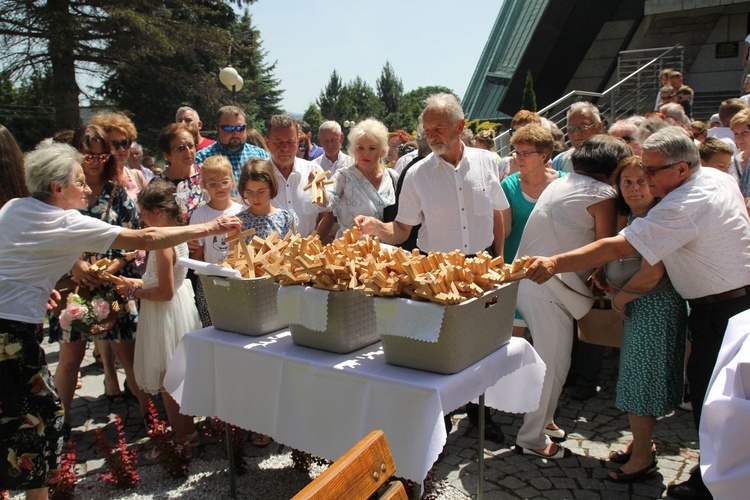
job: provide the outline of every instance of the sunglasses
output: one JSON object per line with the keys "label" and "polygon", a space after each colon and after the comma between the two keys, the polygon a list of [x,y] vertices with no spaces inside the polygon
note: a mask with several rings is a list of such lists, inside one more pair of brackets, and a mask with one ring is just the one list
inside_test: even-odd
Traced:
{"label": "sunglasses", "polygon": [[194,143],[188,143],[186,144],[181,144],[172,150],[173,152],[177,152],[182,153],[189,149],[189,150],[193,151],[196,147]]}
{"label": "sunglasses", "polygon": [[239,125],[235,126],[231,125],[222,125],[218,127],[220,128],[225,132],[229,133],[238,132],[242,132],[246,130],[247,126],[248,125]]}
{"label": "sunglasses", "polygon": [[126,139],[122,141],[110,141],[111,146],[115,150],[121,149],[125,150],[130,148],[132,144],[131,140]]}
{"label": "sunglasses", "polygon": [[307,148],[307,146],[306,144],[302,144],[298,146],[298,151],[301,152],[306,152]]}
{"label": "sunglasses", "polygon": [[91,154],[86,154],[83,158],[84,163],[103,163],[107,162],[111,155],[109,154],[97,154],[99,155]]}

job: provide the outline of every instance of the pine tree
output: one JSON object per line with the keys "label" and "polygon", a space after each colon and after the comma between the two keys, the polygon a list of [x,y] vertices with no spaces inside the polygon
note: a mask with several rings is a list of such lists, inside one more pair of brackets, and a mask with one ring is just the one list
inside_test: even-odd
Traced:
{"label": "pine tree", "polygon": [[343,88],[342,80],[336,70],[334,69],[324,90],[320,94],[317,100],[317,105],[325,121],[326,120],[333,120],[342,123],[345,111],[343,104],[341,95]]}
{"label": "pine tree", "polygon": [[398,112],[400,103],[403,96],[403,84],[400,78],[397,77],[393,68],[387,60],[382,69],[381,74],[376,83],[377,96],[383,104],[385,113],[384,122],[388,128],[392,130],[399,127],[397,123],[399,117]]}
{"label": "pine tree", "polygon": [[533,86],[533,81],[530,70],[527,70],[525,84],[523,92],[521,109],[537,112],[537,108],[536,97]]}
{"label": "pine tree", "polygon": [[318,107],[313,103],[311,103],[308,108],[303,115],[302,120],[306,122],[310,125],[312,133],[312,138],[313,142],[318,143],[318,130],[321,124],[324,120],[322,115]]}

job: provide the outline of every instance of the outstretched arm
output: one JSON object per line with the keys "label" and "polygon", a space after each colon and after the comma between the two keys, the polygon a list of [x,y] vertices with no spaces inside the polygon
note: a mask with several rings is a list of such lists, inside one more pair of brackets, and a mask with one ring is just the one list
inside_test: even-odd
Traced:
{"label": "outstretched arm", "polygon": [[155,227],[137,230],[125,229],[117,236],[111,246],[112,248],[129,249],[155,250],[172,247],[189,240],[203,237],[235,232],[241,229],[241,222],[235,215],[223,215],[213,220],[202,224],[182,226],[162,227]]}

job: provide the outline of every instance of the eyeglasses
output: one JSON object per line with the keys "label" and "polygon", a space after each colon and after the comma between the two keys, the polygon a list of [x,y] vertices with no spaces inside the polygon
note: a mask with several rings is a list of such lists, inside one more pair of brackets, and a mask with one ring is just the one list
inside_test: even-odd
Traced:
{"label": "eyeglasses", "polygon": [[218,127],[220,128],[225,132],[229,133],[238,132],[242,132],[246,130],[247,126],[248,125],[239,125],[235,126],[231,125],[222,125]]}
{"label": "eyeglasses", "polygon": [[85,180],[81,180],[83,181],[74,181],[74,186],[83,189],[87,188],[87,184]]}
{"label": "eyeglasses", "polygon": [[109,142],[114,150],[122,149],[124,150],[130,148],[132,144],[132,140],[126,139],[122,141],[115,141],[113,140]]}
{"label": "eyeglasses", "polygon": [[512,138],[516,132],[516,130],[515,129],[511,129],[507,132],[509,132],[509,137],[511,137]]}
{"label": "eyeglasses", "polygon": [[110,154],[100,154],[96,155],[92,154],[86,154],[83,158],[83,163],[106,163],[111,156]]}
{"label": "eyeglasses", "polygon": [[540,152],[538,151],[532,151],[524,152],[514,151],[513,154],[515,157],[524,159],[533,154],[540,154]]}
{"label": "eyeglasses", "polygon": [[644,173],[650,176],[655,176],[661,171],[668,169],[685,162],[683,161],[679,161],[674,163],[660,167],[656,168],[652,167],[646,167],[641,163],[639,161],[639,166]]}
{"label": "eyeglasses", "polygon": [[592,124],[580,126],[573,125],[569,125],[567,126],[567,130],[569,133],[574,132],[580,131],[581,132],[585,132],[589,130],[599,124],[601,122],[597,122]]}
{"label": "eyeglasses", "polygon": [[245,198],[262,198],[266,196],[270,191],[269,189],[265,188],[266,189],[261,189],[257,191],[247,190],[243,190],[243,194]]}
{"label": "eyeglasses", "polygon": [[298,147],[298,151],[301,152],[306,152],[307,148],[307,145],[305,144],[300,144]]}
{"label": "eyeglasses", "polygon": [[173,152],[177,152],[182,153],[186,151],[188,149],[192,151],[196,147],[194,143],[188,143],[184,144],[181,144],[175,148],[172,149]]}
{"label": "eyeglasses", "polygon": [[206,184],[208,188],[213,189],[226,188],[232,185],[232,180],[228,179],[225,179],[219,182],[211,182]]}

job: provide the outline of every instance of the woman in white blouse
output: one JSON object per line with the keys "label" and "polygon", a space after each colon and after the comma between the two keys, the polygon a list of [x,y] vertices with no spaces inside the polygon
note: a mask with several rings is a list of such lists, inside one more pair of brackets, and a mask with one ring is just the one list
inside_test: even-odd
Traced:
{"label": "woman in white blouse", "polygon": [[384,160],[388,151],[387,129],[383,123],[373,118],[369,118],[358,123],[348,134],[349,148],[348,152],[355,160],[354,165],[338,169],[333,177],[334,183],[328,187],[329,204],[340,225],[336,237],[341,237],[344,230],[351,227],[355,216],[362,215],[371,216],[382,220],[384,208],[396,202],[395,193],[398,174],[392,169],[385,166]]}

